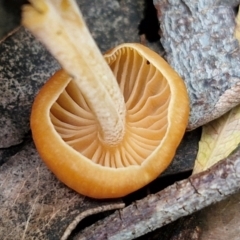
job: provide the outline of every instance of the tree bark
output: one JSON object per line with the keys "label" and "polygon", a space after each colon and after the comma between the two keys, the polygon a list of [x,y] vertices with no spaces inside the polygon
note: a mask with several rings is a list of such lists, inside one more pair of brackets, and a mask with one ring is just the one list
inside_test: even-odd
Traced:
{"label": "tree bark", "polygon": [[233,7],[240,2],[235,0],[230,1],[222,0],[201,0],[197,1],[185,0],[153,0],[158,13],[161,31],[161,42],[166,53],[166,58],[168,62],[178,73],[184,79],[190,97],[191,111],[188,129],[191,130],[205,124],[210,121],[219,117],[235,106],[240,103],[240,99],[239,95],[240,89],[240,49],[239,44],[234,35],[235,25],[235,12]]}

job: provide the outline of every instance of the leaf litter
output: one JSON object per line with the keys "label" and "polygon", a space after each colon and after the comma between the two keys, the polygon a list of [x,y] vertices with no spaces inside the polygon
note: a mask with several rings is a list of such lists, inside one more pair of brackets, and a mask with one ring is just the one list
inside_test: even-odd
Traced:
{"label": "leaf litter", "polygon": [[87,198],[75,192],[68,188],[55,178],[55,177],[47,168],[40,158],[32,142],[29,142],[20,152],[13,156],[4,164],[0,168],[0,239],[5,239],[9,240],[18,238],[26,240],[31,239],[66,239],[76,225],[84,218],[90,215],[105,211],[124,207],[124,203],[118,199],[110,201],[99,201]]}

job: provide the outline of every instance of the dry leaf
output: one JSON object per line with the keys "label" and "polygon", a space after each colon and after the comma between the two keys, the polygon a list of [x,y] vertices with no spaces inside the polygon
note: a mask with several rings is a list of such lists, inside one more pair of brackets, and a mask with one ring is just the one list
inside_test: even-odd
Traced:
{"label": "dry leaf", "polygon": [[31,141],[25,148],[0,167],[0,239],[12,240],[19,239],[29,240],[36,239],[66,239],[78,222],[83,218],[89,215],[108,210],[119,208],[125,205],[118,200],[112,201],[98,201],[87,198],[76,193],[68,188],[57,180],[40,159]]}
{"label": "dry leaf", "polygon": [[200,223],[200,227],[202,232],[200,240],[224,240],[228,239],[235,240],[240,240],[240,230],[239,226],[240,212],[240,206],[239,202],[240,196],[240,192],[231,196],[225,200],[220,202],[201,211],[196,220]]}
{"label": "dry leaf", "polygon": [[221,117],[203,126],[202,131],[202,135],[201,139],[199,143],[199,149],[197,157],[195,163],[193,174],[203,171],[207,169],[219,161],[225,158],[237,147],[240,142],[240,106],[237,106],[227,113]]}

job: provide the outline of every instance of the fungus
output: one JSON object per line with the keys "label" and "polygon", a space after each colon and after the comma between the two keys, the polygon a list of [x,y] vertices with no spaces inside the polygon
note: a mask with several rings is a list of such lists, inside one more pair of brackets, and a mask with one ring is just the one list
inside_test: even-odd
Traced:
{"label": "fungus", "polygon": [[178,75],[159,55],[142,45],[138,44],[122,44],[107,52],[103,58],[91,36],[84,22],[80,11],[74,1],[70,0],[31,0],[31,5],[26,5],[23,9],[23,25],[32,31],[47,47],[60,63],[64,69],[55,73],[39,92],[33,104],[31,116],[31,126],[34,142],[41,157],[52,172],[65,184],[76,191],[84,195],[95,198],[114,198],[124,196],[144,186],[156,178],[170,164],[187,126],[189,111],[189,104],[187,92],[184,83]]}

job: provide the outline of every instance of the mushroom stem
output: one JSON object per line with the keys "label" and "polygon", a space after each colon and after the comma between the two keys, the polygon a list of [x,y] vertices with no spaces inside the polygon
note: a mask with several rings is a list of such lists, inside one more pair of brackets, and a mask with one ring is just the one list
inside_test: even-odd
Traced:
{"label": "mushroom stem", "polygon": [[78,86],[89,106],[95,114],[100,126],[100,137],[106,143],[110,145],[115,145],[122,141],[125,131],[125,118],[126,108],[123,96],[114,75],[107,64],[92,37],[84,21],[81,13],[76,3],[72,0],[30,0],[31,5],[27,5],[23,7],[22,24],[32,32],[43,43],[62,66],[76,82]]}

